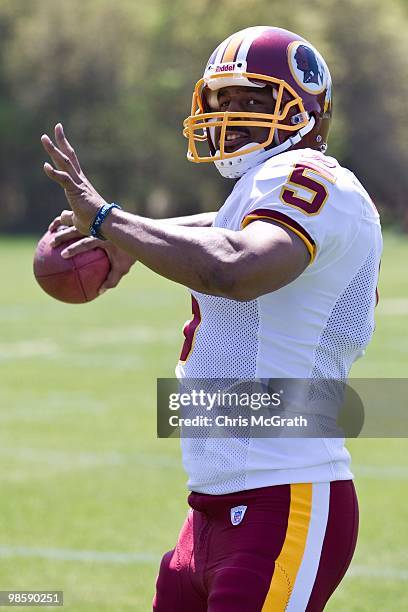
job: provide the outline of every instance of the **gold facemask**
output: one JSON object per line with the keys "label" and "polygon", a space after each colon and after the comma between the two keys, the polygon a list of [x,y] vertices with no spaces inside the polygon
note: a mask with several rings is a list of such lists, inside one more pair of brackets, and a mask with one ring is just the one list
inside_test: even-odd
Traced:
{"label": "gold facemask", "polygon": [[[243,77],[248,80],[249,84],[253,81],[273,86],[276,93],[274,110],[271,114],[251,112],[246,113],[224,111],[205,112],[205,104],[203,96],[206,87],[213,91],[223,88],[222,80],[227,78],[229,86],[234,77],[232,73],[213,74],[210,79],[203,78],[198,81],[195,87],[192,99],[191,115],[183,121],[183,134],[188,140],[188,149],[187,156],[188,160],[196,163],[205,162],[212,162],[231,158],[242,155],[242,151],[238,150],[230,153],[225,152],[225,141],[227,129],[231,127],[258,127],[269,128],[269,134],[265,141],[245,149],[246,154],[269,147],[273,142],[276,129],[292,132],[297,131],[308,124],[308,115],[305,111],[302,100],[291,86],[283,80],[254,73],[237,73],[237,85],[241,85]],[[215,155],[200,155],[197,148],[196,142],[208,142],[208,138],[214,128],[221,128],[220,136],[219,149]],[[289,111],[297,105],[299,111],[296,115],[298,121],[294,124],[290,125],[283,123],[288,116]],[[291,99],[282,106],[284,92],[288,93]]]}

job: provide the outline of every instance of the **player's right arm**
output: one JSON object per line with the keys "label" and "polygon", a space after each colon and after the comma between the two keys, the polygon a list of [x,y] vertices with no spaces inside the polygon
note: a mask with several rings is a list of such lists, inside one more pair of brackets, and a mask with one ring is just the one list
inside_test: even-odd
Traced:
{"label": "player's right arm", "polygon": [[[167,218],[161,220],[163,223],[188,227],[209,227],[212,225],[217,213],[215,212],[205,212],[191,215]],[[55,244],[57,245],[72,239],[81,238],[82,234],[72,226],[63,230],[59,231],[55,238]],[[50,223],[49,230],[56,233],[61,226],[61,217],[58,216]]]}
{"label": "player's right arm", "polygon": [[215,212],[206,212],[192,215],[163,219],[162,221],[168,224],[181,226],[188,227],[208,227],[212,226],[212,225],[217,213]]}
{"label": "player's right arm", "polygon": [[[75,251],[71,252],[70,256],[93,249],[97,246],[105,250],[110,260],[111,266],[111,271],[100,289],[100,293],[117,286],[123,276],[127,274],[137,259],[108,241],[102,241],[92,237],[85,237],[74,227],[61,226],[61,217],[57,216],[52,222],[49,227],[50,231],[55,233],[53,246],[57,246],[73,239],[77,240],[75,247]],[[166,224],[190,227],[210,227],[216,215],[215,211],[193,215],[163,219],[162,222]]]}

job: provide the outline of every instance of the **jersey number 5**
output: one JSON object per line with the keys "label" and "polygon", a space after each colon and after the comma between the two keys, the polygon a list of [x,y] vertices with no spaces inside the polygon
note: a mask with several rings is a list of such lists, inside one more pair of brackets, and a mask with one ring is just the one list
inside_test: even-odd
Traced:
{"label": "jersey number 5", "polygon": [[[328,197],[328,190],[325,184],[317,180],[315,176],[310,176],[310,173],[317,175],[333,183],[336,179],[335,175],[330,171],[330,167],[319,159],[320,164],[313,161],[305,160],[297,164],[291,173],[287,182],[283,187],[280,194],[280,199],[286,204],[296,208],[308,215],[315,215],[319,214]],[[303,192],[307,192],[306,196],[298,192],[300,187]]]}

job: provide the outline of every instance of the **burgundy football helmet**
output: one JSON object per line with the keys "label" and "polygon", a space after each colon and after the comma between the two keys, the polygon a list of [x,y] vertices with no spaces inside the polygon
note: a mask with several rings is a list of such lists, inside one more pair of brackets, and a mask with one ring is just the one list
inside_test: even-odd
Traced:
{"label": "burgundy football helmet", "polygon": [[[281,28],[259,26],[248,28],[232,35],[220,44],[212,54],[205,69],[203,77],[197,83],[193,94],[191,115],[185,119],[183,133],[189,140],[187,158],[194,162],[214,162],[221,174],[229,178],[237,178],[259,163],[282,152],[295,148],[312,148],[325,152],[332,111],[331,79],[329,70],[323,58],[313,46],[298,35]],[[270,113],[238,112],[222,112],[217,105],[217,90],[230,86],[271,87],[274,103]],[[267,139],[263,143],[252,142],[229,154],[225,149],[226,130],[237,126],[269,128]],[[199,154],[197,142],[207,142],[211,153]],[[214,136],[217,127],[220,136],[216,144]]]}

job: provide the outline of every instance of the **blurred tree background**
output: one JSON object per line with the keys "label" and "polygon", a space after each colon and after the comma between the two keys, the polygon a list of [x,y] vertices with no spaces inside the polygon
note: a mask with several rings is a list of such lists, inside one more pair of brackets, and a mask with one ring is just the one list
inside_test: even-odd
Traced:
{"label": "blurred tree background", "polygon": [[317,46],[329,64],[334,82],[334,119],[328,151],[355,172],[373,196],[385,220],[408,227],[406,199],[408,176],[407,118],[408,78],[407,0],[286,0],[199,0],[150,0],[146,3],[129,0],[0,0],[0,227],[0,233],[40,233],[66,203],[59,189],[43,175],[42,164],[46,157],[38,141],[43,132],[51,133],[54,123],[62,121],[89,177],[107,200],[120,201],[128,210],[157,217],[217,209],[231,188],[231,182],[221,178],[211,165],[190,165],[186,160],[186,142],[181,134],[182,120],[189,114],[192,90],[213,48],[230,33],[251,25],[277,25],[297,32]]}

